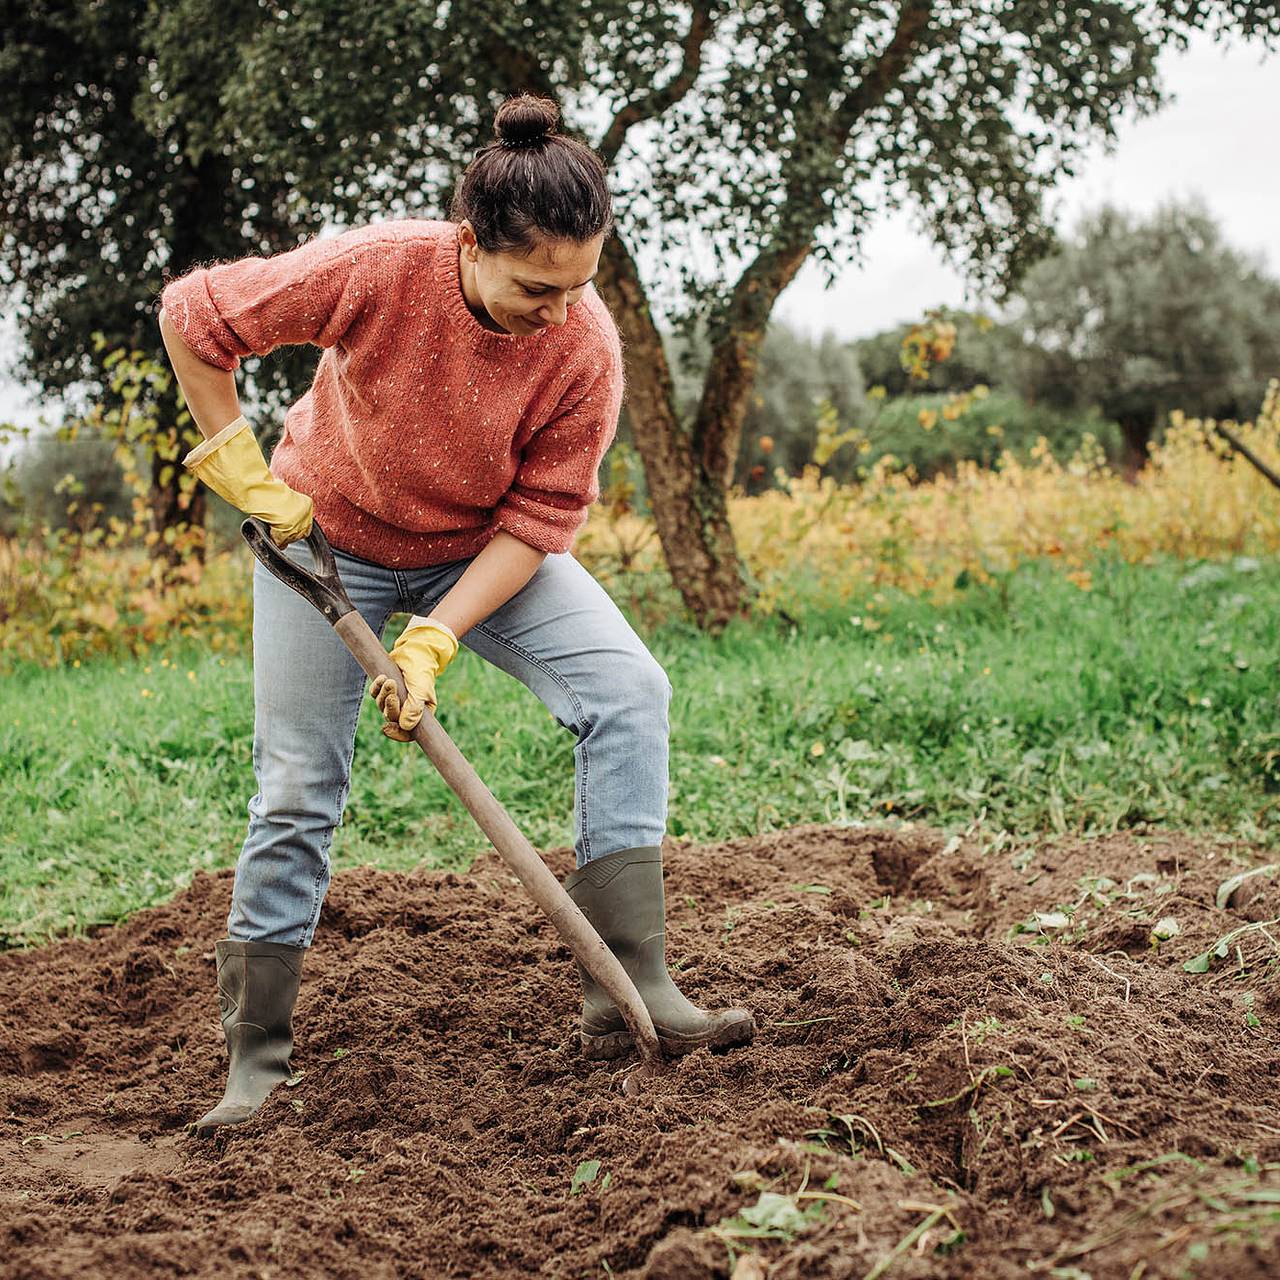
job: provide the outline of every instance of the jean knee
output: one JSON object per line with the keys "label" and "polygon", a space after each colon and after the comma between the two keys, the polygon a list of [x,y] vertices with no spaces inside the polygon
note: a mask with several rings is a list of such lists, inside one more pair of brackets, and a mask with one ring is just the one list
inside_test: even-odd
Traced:
{"label": "jean knee", "polygon": [[654,661],[653,665],[654,671],[654,692],[657,704],[661,706],[664,716],[668,712],[673,694],[673,688],[669,678],[661,665]]}
{"label": "jean knee", "polygon": [[637,656],[620,665],[610,665],[607,701],[609,708],[617,715],[628,720],[649,723],[657,721],[665,728],[672,691],[672,686],[662,666],[650,656],[646,654]]}
{"label": "jean knee", "polygon": [[345,778],[334,771],[318,768],[315,759],[273,752],[265,758],[258,772],[258,793],[254,807],[260,817],[279,825],[306,830],[323,830],[337,825],[341,817],[341,804]]}

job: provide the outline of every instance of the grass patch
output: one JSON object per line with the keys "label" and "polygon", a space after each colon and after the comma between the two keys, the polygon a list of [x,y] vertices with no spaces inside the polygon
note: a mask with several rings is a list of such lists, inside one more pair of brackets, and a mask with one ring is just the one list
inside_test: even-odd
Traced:
{"label": "grass patch", "polygon": [[[713,639],[677,622],[645,629],[645,638],[673,681],[670,832],[696,840],[725,839],[811,821],[919,821],[950,831],[979,825],[1016,836],[1172,828],[1280,846],[1280,722],[1276,664],[1280,646],[1280,562],[1239,559],[1217,563],[1163,559],[1144,567],[1101,556],[1090,564],[1092,590],[1079,590],[1048,562],[1026,564],[941,606],[893,590],[871,591],[840,610],[806,611],[799,597],[788,606],[798,626],[775,619],[740,623]],[[55,670],[22,667],[0,685],[0,943],[22,946],[112,920],[171,896],[198,869],[233,865],[245,830],[251,792],[252,668],[246,656],[220,656],[186,645],[127,661],[101,661]],[[572,843],[572,740],[524,687],[464,651],[442,682],[441,721],[536,846]],[[381,738],[375,706],[365,700],[346,817],[332,847],[334,865],[465,867],[483,841],[464,810],[420,755]]]}

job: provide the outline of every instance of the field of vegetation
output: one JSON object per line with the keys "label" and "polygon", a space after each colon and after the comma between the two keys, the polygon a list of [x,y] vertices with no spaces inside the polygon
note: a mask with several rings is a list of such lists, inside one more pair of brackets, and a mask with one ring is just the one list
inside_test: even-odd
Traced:
{"label": "field of vegetation", "polygon": [[[603,497],[575,550],[626,611],[674,682],[667,894],[671,962],[697,1001],[749,1000],[761,1026],[750,1047],[682,1059],[632,1102],[572,1048],[577,1005],[566,952],[419,753],[384,740],[371,701],[361,715],[350,799],[331,851],[336,873],[298,1003],[295,1077],[248,1124],[203,1147],[185,1129],[223,1084],[211,968],[253,787],[250,559],[230,509],[216,510],[203,558],[152,555],[141,492],[124,516],[81,506],[69,482],[70,517],[0,542],[0,1112],[0,1202],[11,1212],[0,1276],[91,1272],[125,1251],[133,1274],[171,1275],[194,1251],[210,1265],[401,1275],[426,1255],[461,1273],[806,1280],[816,1276],[1158,1278],[1267,1275],[1280,1228],[1276,977],[1280,970],[1280,511],[1272,485],[1211,421],[1174,415],[1139,472],[1120,471],[1085,422],[1065,452],[1044,436],[979,457],[1002,401],[973,389],[890,401],[887,414],[942,442],[906,461],[819,405],[806,463],[734,489],[729,512],[750,585],[751,610],[719,631],[697,627],[670,580],[626,443],[614,452]],[[525,688],[465,653],[442,681],[439,718],[558,875],[571,865],[572,741]],[[1280,395],[1275,384],[1254,423],[1221,424],[1263,467],[1280,465]],[[224,1178],[251,1178],[259,1142],[274,1143],[274,1172],[248,1204],[227,1208]],[[268,1220],[318,1223],[322,1245],[270,1234]]]}
{"label": "field of vegetation", "polygon": [[[817,820],[927,824],[947,831],[984,830],[999,841],[1041,832],[1090,835],[1163,826],[1275,844],[1280,827],[1280,720],[1275,691],[1280,619],[1280,510],[1255,468],[1215,447],[1202,422],[1177,421],[1135,484],[1119,479],[1085,447],[1061,463],[1044,447],[1031,465],[971,466],[922,484],[881,467],[861,486],[837,486],[814,467],[768,494],[733,499],[733,523],[758,590],[755,613],[712,637],[685,623],[648,524],[619,494],[596,510],[578,550],[634,620],[674,683],[670,833],[679,840],[725,839]],[[252,787],[249,553],[233,544],[214,551],[201,571],[160,588],[144,555],[85,545],[66,531],[5,549],[3,649],[10,677],[0,687],[0,937],[20,946],[106,922],[167,897],[196,871],[233,864]],[[572,742],[522,686],[466,655],[448,674],[439,717],[539,847],[570,840]],[[371,703],[361,722],[351,799],[333,850],[336,865],[464,867],[483,842],[443,783],[408,754],[387,749]],[[1239,438],[1267,457],[1277,453],[1276,395]]]}

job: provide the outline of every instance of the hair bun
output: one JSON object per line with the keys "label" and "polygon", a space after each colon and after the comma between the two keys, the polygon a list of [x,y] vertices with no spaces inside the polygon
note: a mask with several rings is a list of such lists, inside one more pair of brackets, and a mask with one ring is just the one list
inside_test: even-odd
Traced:
{"label": "hair bun", "polygon": [[494,129],[501,146],[511,149],[535,147],[543,144],[555,131],[560,115],[558,105],[550,99],[523,93],[504,102],[496,114]]}

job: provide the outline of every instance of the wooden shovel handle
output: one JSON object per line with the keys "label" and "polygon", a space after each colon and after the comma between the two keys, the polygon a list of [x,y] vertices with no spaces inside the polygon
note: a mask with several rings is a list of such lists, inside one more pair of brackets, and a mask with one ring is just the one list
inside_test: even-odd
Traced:
{"label": "wooden shovel handle", "polygon": [[[658,1073],[663,1063],[653,1022],[631,978],[434,716],[427,712],[411,735],[470,813],[475,821],[589,974],[602,987],[616,1005],[632,1035],[646,1073]],[[380,641],[349,600],[328,543],[316,522],[306,541],[318,563],[313,573],[283,555],[263,522],[251,516],[240,529],[251,550],[270,572],[320,609],[371,680],[381,674],[395,680],[402,706],[408,696],[400,671]]]}

